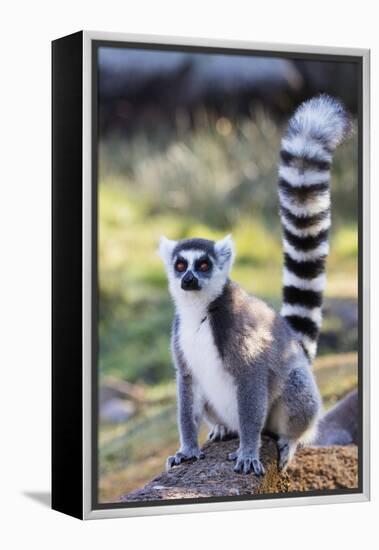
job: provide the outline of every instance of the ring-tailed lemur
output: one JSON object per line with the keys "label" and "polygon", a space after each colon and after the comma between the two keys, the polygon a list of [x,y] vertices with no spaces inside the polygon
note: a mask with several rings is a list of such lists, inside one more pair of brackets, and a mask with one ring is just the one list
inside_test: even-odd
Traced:
{"label": "ring-tailed lemur", "polygon": [[259,299],[250,296],[229,278],[235,252],[231,235],[217,242],[204,239],[191,239],[177,242],[161,237],[159,251],[167,272],[170,290],[176,309],[172,333],[172,353],[177,371],[178,405],[178,421],[180,436],[180,451],[167,459],[167,468],[189,459],[204,456],[198,445],[198,431],[200,420],[204,417],[211,427],[210,439],[221,439],[237,434],[240,439],[239,448],[228,457],[236,462],[234,471],[262,475],[264,470],[259,458],[261,432],[266,429],[277,434],[280,468],[285,469],[299,444],[313,438],[321,407],[321,400],[310,365],[314,358],[321,321],[322,292],[325,286],[325,263],[328,252],[328,232],[330,225],[330,199],[329,184],[332,153],[350,130],[349,118],[341,104],[330,96],[322,95],[302,104],[291,119],[282,143],[279,182],[280,215],[283,227],[284,264],[283,275],[283,304],[280,316]]}

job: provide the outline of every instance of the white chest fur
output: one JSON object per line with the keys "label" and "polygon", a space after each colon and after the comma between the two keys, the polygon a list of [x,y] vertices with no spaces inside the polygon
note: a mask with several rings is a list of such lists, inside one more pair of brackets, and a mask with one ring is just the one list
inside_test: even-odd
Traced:
{"label": "white chest fur", "polygon": [[179,336],[180,346],[197,388],[201,392],[203,399],[210,403],[220,420],[230,429],[235,430],[239,429],[236,389],[233,379],[224,367],[213,338],[211,327],[208,319],[204,319],[205,315],[191,315],[181,316]]}

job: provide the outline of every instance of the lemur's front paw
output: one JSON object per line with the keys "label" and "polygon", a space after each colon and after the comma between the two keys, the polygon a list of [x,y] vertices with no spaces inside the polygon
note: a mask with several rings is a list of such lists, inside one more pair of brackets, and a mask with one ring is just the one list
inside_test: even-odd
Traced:
{"label": "lemur's front paw", "polygon": [[249,452],[239,450],[229,454],[228,459],[236,462],[234,468],[234,472],[248,474],[251,472],[258,476],[262,476],[265,474],[265,470],[260,460],[253,454]]}
{"label": "lemur's front paw", "polygon": [[166,466],[166,470],[170,470],[173,466],[178,465],[185,461],[201,459],[205,458],[205,454],[199,449],[193,449],[195,450],[178,451],[175,455],[167,457]]}
{"label": "lemur's front paw", "polygon": [[238,433],[230,430],[223,425],[221,424],[215,424],[212,428],[210,432],[208,434],[208,440],[213,441],[223,441],[231,439],[238,437]]}

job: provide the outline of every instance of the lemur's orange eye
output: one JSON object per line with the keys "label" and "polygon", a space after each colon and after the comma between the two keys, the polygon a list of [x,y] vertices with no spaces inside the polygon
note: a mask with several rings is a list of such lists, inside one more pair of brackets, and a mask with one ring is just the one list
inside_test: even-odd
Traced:
{"label": "lemur's orange eye", "polygon": [[199,265],[198,270],[202,272],[204,272],[208,271],[210,266],[208,261],[202,261]]}
{"label": "lemur's orange eye", "polygon": [[175,263],[175,267],[176,271],[180,272],[184,272],[185,271],[187,267],[187,263],[181,260],[179,260]]}

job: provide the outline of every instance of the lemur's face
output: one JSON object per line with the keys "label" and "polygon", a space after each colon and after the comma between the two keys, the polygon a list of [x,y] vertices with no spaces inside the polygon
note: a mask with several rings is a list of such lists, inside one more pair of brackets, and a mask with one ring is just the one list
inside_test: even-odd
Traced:
{"label": "lemur's face", "polygon": [[164,262],[169,281],[169,288],[174,299],[189,301],[190,297],[195,295],[199,298],[211,301],[220,294],[229,275],[234,257],[234,244],[230,235],[217,242],[204,239],[192,239],[180,241],[171,241],[162,236],[159,247],[159,254]]}

